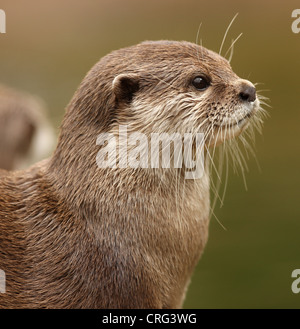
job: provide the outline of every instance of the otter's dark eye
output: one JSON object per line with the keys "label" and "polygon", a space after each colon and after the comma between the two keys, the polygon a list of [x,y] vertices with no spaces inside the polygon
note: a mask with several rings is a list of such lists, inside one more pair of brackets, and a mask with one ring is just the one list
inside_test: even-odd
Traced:
{"label": "otter's dark eye", "polygon": [[192,82],[193,86],[198,90],[201,90],[202,91],[208,88],[210,84],[208,80],[207,79],[203,77],[198,76],[194,78]]}

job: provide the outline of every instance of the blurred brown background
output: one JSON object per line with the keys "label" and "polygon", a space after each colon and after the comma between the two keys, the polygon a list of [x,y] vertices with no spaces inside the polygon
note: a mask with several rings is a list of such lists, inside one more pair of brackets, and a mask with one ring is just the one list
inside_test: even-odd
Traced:
{"label": "blurred brown background", "polygon": [[251,157],[248,163],[250,170],[247,174],[248,191],[244,189],[243,179],[231,171],[224,206],[216,209],[216,214],[227,230],[223,229],[213,217],[211,221],[210,237],[206,250],[194,274],[185,304],[186,308],[300,308],[300,296],[291,292],[291,271],[300,267],[300,202],[299,193],[300,179],[299,168],[300,160],[299,135],[300,110],[299,106],[300,48],[300,34],[294,34],[291,29],[293,9],[300,8],[299,1],[215,1],[184,1],[90,0],[14,1],[2,0],[0,6],[6,12],[7,24],[7,34],[0,34],[0,82],[40,96],[49,106],[52,124],[58,129],[64,113],[64,109],[86,73],[98,59],[112,50],[146,40],[169,39],[195,41],[199,24],[202,23],[200,36],[205,47],[218,51],[226,28],[235,14],[240,13],[229,33],[224,49],[228,49],[231,40],[243,31],[243,35],[236,45],[232,65],[237,74],[254,82],[261,82],[257,89],[268,89],[262,93],[271,99],[271,117],[266,121],[263,136],[258,136],[256,144],[257,155],[262,171],[258,170],[255,160]]}

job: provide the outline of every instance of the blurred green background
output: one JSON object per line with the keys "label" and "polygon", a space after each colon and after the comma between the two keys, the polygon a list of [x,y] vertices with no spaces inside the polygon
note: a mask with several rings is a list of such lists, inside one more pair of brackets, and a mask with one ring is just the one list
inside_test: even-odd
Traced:
{"label": "blurred green background", "polygon": [[243,36],[237,42],[232,62],[233,68],[238,75],[254,82],[261,82],[257,89],[264,89],[263,95],[270,98],[270,117],[265,123],[263,135],[257,137],[256,152],[261,168],[261,173],[252,157],[248,162],[250,170],[246,176],[248,187],[246,191],[241,177],[231,171],[224,205],[221,209],[217,206],[215,213],[227,230],[223,229],[213,216],[211,220],[209,241],[203,256],[193,276],[184,307],[189,308],[300,308],[300,294],[293,294],[291,290],[291,271],[300,267],[300,200],[299,196],[300,176],[299,172],[300,156],[299,140],[300,112],[299,104],[300,90],[300,34],[294,34],[291,29],[293,9],[300,8],[300,1],[214,1],[184,1],[154,0],[150,1],[92,0],[13,1],[1,0],[0,8],[5,10],[7,18],[7,34],[0,34],[0,82],[41,96],[48,105],[53,126],[59,127],[66,106],[83,77],[98,59],[112,50],[147,40],[167,39],[195,41],[198,28],[202,21],[200,37],[207,48],[218,51],[226,28],[235,14],[239,15],[229,32],[225,50],[230,46],[230,41],[243,31]]}

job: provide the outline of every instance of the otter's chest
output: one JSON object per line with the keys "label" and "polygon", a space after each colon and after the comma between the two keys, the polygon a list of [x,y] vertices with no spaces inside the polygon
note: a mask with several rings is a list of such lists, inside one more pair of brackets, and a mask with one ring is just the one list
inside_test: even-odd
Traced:
{"label": "otter's chest", "polygon": [[208,177],[204,177],[204,179],[188,187],[184,190],[171,192],[163,198],[157,199],[152,205],[152,209],[145,218],[143,224],[145,227],[143,239],[143,251],[157,260],[157,263],[164,262],[166,266],[169,260],[169,267],[177,268],[179,272],[188,272],[194,268],[204,248],[208,238],[209,216],[210,207],[209,194],[209,184]]}

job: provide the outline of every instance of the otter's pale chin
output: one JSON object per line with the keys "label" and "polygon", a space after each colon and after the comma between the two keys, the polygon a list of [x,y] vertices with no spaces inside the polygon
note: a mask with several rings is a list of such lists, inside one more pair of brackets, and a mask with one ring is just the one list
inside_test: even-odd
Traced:
{"label": "otter's pale chin", "polygon": [[211,147],[211,146],[215,147],[221,144],[227,140],[233,139],[239,136],[243,131],[247,129],[250,123],[250,119],[258,112],[260,107],[260,103],[257,98],[252,104],[245,109],[246,115],[240,119],[235,118],[231,123],[226,122],[226,123],[219,125],[215,125],[213,132],[213,136],[209,139],[208,146]]}
{"label": "otter's pale chin", "polygon": [[239,136],[249,125],[249,118],[245,119],[241,122],[235,125],[227,127],[229,126],[223,126],[215,127],[213,135],[210,139],[208,143],[209,148],[210,147],[214,147],[218,146],[228,140],[234,139],[235,138]]}

